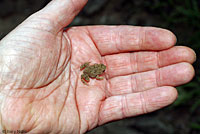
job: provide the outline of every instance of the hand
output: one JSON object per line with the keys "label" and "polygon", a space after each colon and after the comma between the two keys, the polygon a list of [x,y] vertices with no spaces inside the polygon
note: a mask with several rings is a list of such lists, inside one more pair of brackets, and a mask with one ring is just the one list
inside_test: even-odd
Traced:
{"label": "hand", "polygon": [[[195,54],[190,48],[178,46],[172,47],[176,42],[176,37],[169,31],[162,29],[150,27],[118,26],[94,26],[74,27],[62,30],[67,26],[86,3],[86,0],[54,0],[44,8],[31,16],[3,39],[0,43],[0,82],[1,130],[23,130],[27,132],[40,134],[47,133],[59,133],[63,134],[70,133],[83,133],[97,126],[111,121],[139,115],[157,110],[172,103],[177,98],[177,92],[174,87],[188,82],[194,77],[194,71],[191,65],[195,60]],[[80,77],[82,73],[79,68],[84,62],[104,63],[107,67],[104,80],[91,80],[88,86],[82,83]]]}

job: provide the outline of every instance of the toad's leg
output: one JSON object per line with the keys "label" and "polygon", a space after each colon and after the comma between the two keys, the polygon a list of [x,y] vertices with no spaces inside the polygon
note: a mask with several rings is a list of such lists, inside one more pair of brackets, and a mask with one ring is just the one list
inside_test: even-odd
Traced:
{"label": "toad's leg", "polygon": [[88,75],[86,74],[82,74],[81,77],[81,81],[86,85],[88,85],[88,83],[90,80]]}
{"label": "toad's leg", "polygon": [[84,68],[89,66],[90,62],[87,62],[85,63],[80,66],[80,70],[84,69]]}
{"label": "toad's leg", "polygon": [[101,80],[105,79],[103,78],[105,77],[102,77],[98,75],[97,74],[96,79]]}
{"label": "toad's leg", "polygon": [[88,83],[83,79],[81,79],[81,80],[83,84],[88,85]]}

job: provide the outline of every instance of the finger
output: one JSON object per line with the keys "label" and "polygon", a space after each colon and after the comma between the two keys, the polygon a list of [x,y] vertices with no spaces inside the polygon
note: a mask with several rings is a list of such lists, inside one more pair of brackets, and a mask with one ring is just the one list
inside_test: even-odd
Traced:
{"label": "finger", "polygon": [[157,110],[170,104],[177,98],[177,92],[175,88],[171,87],[158,87],[160,88],[156,88],[142,92],[118,96],[113,96],[106,99],[102,104],[100,109],[99,118],[99,125],[115,120],[122,119],[128,117],[136,116],[142,114],[148,113]]}
{"label": "finger", "polygon": [[55,24],[57,25],[55,26],[59,29],[66,27],[67,25],[71,23],[75,16],[77,15],[87,2],[87,0],[52,0],[45,8],[40,11],[38,15],[40,15],[42,18],[50,20]]}
{"label": "finger", "polygon": [[132,51],[145,50],[161,50],[169,48],[175,44],[176,43],[176,39],[175,35],[171,32],[167,30],[158,28],[149,27],[145,27],[125,26],[94,26],[90,27],[87,27],[90,36],[96,45],[96,46],[101,54],[104,55],[116,53]]}
{"label": "finger", "polygon": [[111,79],[108,80],[107,87],[108,96],[119,95],[133,93],[140,92],[154,88],[160,87],[163,86],[176,86],[187,83],[194,77],[194,69],[191,64],[187,63],[178,63],[180,64],[176,64],[169,66],[164,67],[157,70],[140,73],[135,74],[131,75],[115,77]]}
{"label": "finger", "polygon": [[110,78],[122,75],[126,75],[134,73],[142,72],[152,70],[157,69],[161,67],[166,66],[173,64],[175,64],[181,62],[185,62],[192,63],[196,60],[196,56],[193,50],[187,47],[184,47],[179,46],[158,52],[145,52],[125,53],[112,55],[108,55],[104,57],[103,58],[104,64],[106,64],[107,68],[107,72],[108,78]]}

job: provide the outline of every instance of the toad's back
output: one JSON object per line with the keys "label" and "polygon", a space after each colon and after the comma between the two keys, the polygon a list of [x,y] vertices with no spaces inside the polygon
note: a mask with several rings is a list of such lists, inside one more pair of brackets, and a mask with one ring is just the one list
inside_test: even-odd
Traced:
{"label": "toad's back", "polygon": [[89,76],[89,77],[94,78],[98,75],[100,75],[105,71],[106,67],[105,65],[101,64],[96,64],[89,66],[85,68],[83,73],[90,75]]}

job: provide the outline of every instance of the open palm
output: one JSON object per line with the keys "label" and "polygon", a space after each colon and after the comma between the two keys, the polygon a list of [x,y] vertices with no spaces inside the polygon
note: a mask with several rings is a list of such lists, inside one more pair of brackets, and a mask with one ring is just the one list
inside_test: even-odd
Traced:
{"label": "open palm", "polygon": [[[190,64],[194,62],[195,58],[195,54],[191,49],[184,47],[173,47],[176,41],[175,36],[170,32],[163,29],[148,27],[144,28],[140,27],[126,26],[96,26],[74,27],[63,30],[72,20],[79,10],[80,10],[87,1],[81,0],[67,1],[57,0],[53,0],[47,7],[31,16],[2,40],[0,43],[0,73],[1,82],[0,86],[1,92],[1,125],[2,130],[24,130],[30,133],[83,133],[97,126],[107,122],[150,112],[159,109],[172,103],[177,98],[177,93],[174,86],[186,83],[191,80],[194,74],[193,68]],[[80,65],[86,62],[97,63],[102,63],[108,66],[104,75],[104,80],[91,79],[87,86],[81,82],[81,77]]]}

